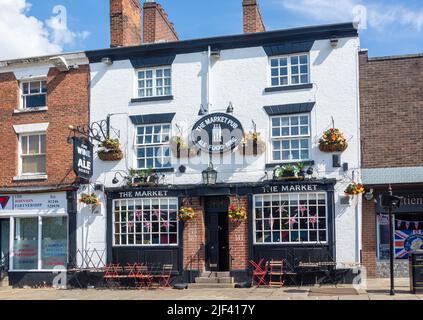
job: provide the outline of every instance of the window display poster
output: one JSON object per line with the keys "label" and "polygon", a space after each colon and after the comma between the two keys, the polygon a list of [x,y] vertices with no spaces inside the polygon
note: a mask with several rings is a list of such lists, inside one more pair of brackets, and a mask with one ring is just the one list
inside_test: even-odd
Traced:
{"label": "window display poster", "polygon": [[42,269],[53,269],[59,266],[66,267],[67,257],[67,243],[66,239],[64,240],[49,240],[43,239],[42,246]]}
{"label": "window display poster", "polygon": [[395,230],[395,255],[397,259],[408,259],[409,254],[415,251],[423,250],[423,230],[419,229],[413,230]]}
{"label": "window display poster", "polygon": [[31,270],[38,269],[38,240],[14,240],[13,262],[13,266],[14,270]]}

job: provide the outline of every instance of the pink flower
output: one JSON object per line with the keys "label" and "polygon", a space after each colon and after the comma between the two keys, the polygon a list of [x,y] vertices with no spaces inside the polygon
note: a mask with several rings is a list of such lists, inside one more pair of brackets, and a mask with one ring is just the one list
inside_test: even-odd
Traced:
{"label": "pink flower", "polygon": [[132,221],[128,222],[127,226],[129,231],[132,231],[134,227],[134,223],[135,222]]}
{"label": "pink flower", "polygon": [[287,223],[289,223],[290,226],[292,226],[297,223],[298,223],[297,218],[295,215],[294,217],[290,217]]}
{"label": "pink flower", "polygon": [[152,224],[149,222],[145,222],[144,224],[144,228],[145,227],[147,231],[151,231],[152,227]]}
{"label": "pink flower", "polygon": [[163,221],[162,226],[166,228],[167,230],[168,231],[170,227],[171,227],[175,226],[172,224],[171,225],[169,221]]}
{"label": "pink flower", "polygon": [[311,223],[314,229],[315,227],[316,222],[317,224],[317,218],[315,216],[311,216],[313,217],[310,217],[308,222],[310,225]]}
{"label": "pink flower", "polygon": [[306,207],[303,205],[299,205],[298,209],[296,210],[299,212],[301,212],[301,215],[304,216],[304,212],[308,211]]}
{"label": "pink flower", "polygon": [[142,215],[142,211],[140,210],[136,210],[135,213],[136,219],[139,220],[140,220],[140,219]]}

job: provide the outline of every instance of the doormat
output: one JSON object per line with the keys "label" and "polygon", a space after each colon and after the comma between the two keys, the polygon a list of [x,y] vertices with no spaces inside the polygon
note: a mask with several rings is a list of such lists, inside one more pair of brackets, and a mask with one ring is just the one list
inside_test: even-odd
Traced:
{"label": "doormat", "polygon": [[356,289],[352,288],[311,288],[308,296],[334,296],[355,295],[359,295],[359,293]]}

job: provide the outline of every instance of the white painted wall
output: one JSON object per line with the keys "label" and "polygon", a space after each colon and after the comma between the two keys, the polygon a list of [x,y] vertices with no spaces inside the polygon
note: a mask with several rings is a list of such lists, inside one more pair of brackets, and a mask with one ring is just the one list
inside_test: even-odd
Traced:
{"label": "white painted wall", "polygon": [[[233,115],[241,121],[245,131],[251,131],[253,119],[263,138],[269,140],[269,118],[262,106],[296,103],[317,102],[311,114],[311,132],[312,144],[311,157],[315,162],[316,178],[335,178],[340,181],[336,184],[335,198],[336,232],[336,247],[338,261],[349,262],[359,261],[360,240],[358,224],[361,214],[361,206],[358,200],[350,206],[340,205],[339,197],[350,182],[353,175],[357,179],[360,175],[359,116],[358,81],[358,38],[343,38],[336,49],[331,48],[329,40],[316,41],[310,53],[311,81],[314,85],[313,89],[264,93],[264,89],[269,86],[270,76],[269,59],[262,47],[228,50],[222,50],[220,58],[212,64],[210,112],[225,112],[230,100],[235,110]],[[173,101],[142,103],[130,103],[131,98],[135,98],[135,72],[129,60],[115,61],[111,67],[101,63],[91,64],[91,121],[98,121],[106,119],[107,114],[123,113],[112,117],[111,125],[120,131],[120,138],[125,154],[124,160],[112,163],[95,160],[93,181],[112,187],[112,180],[116,170],[125,170],[135,166],[134,149],[134,128],[129,119],[128,115],[153,114],[176,112],[172,132],[176,132],[175,123],[183,127],[187,135],[191,127],[198,118],[200,104],[207,105],[207,52],[177,55],[172,67]],[[265,163],[270,161],[268,154],[264,154],[245,165],[231,163],[215,167],[219,173],[218,180],[222,182],[237,182],[258,181],[265,178]],[[332,115],[336,126],[340,128],[349,139],[349,147],[342,155],[342,162],[348,162],[350,170],[346,172],[332,167],[332,154],[321,153],[318,148],[318,140],[324,130],[330,127]],[[104,244],[106,225],[104,206],[101,215],[87,219],[92,222],[83,222],[84,215],[80,216],[78,239],[84,239],[84,246],[100,246]],[[186,173],[166,174],[166,183],[172,184],[201,183],[201,170],[208,166],[208,154],[193,160],[196,164],[188,165],[181,160],[187,167]],[[176,170],[180,164],[174,164]],[[225,160],[229,159],[230,155],[226,155]]]}

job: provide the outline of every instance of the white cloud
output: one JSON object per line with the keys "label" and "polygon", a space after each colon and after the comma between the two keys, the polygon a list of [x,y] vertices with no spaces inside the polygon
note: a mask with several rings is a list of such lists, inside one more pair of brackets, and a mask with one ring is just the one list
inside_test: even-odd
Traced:
{"label": "white cloud", "polygon": [[422,31],[423,27],[423,10],[413,10],[401,4],[393,5],[384,4],[383,2],[356,0],[281,0],[282,5],[287,9],[293,11],[306,15],[316,20],[329,22],[338,21],[351,21],[355,18],[354,9],[358,6],[364,6],[367,11],[367,26],[381,30],[389,26],[398,26],[410,29],[414,31]]}
{"label": "white cloud", "polygon": [[53,12],[55,15],[44,22],[29,14],[32,5],[25,0],[0,0],[0,60],[4,59],[8,59],[58,53],[63,51],[65,45],[73,45],[77,39],[85,40],[90,34],[86,31],[80,32],[74,32],[69,30],[66,25],[57,14],[61,12]]}

